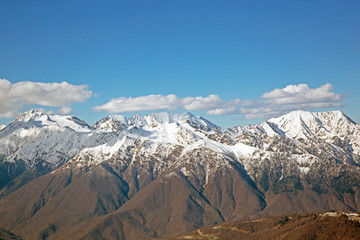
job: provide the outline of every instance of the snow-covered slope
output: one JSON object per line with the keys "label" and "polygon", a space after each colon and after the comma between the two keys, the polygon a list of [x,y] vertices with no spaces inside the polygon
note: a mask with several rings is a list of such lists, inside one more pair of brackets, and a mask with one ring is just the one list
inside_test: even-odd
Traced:
{"label": "snow-covered slope", "polygon": [[[273,118],[258,125],[252,125],[224,130],[204,119],[188,113],[180,114],[158,113],[142,117],[138,115],[128,119],[122,116],[111,116],[98,122],[93,128],[111,132],[119,129],[117,137],[108,142],[98,146],[84,149],[64,167],[69,168],[83,168],[90,169],[104,162],[108,162],[122,174],[129,168],[138,174],[147,167],[150,175],[157,176],[162,172],[166,172],[180,167],[185,175],[197,176],[206,180],[214,169],[227,165],[235,161],[241,163],[252,179],[256,182],[261,169],[274,172],[271,181],[279,181],[287,175],[295,175],[300,176],[310,173],[320,164],[330,164],[334,161],[343,164],[354,166],[359,163],[359,154],[358,142],[360,138],[359,126],[339,111],[322,113],[313,113],[302,111],[295,111],[278,118]],[[195,153],[208,157],[203,161],[190,161],[182,156],[190,156]],[[163,159],[173,159],[173,161],[167,161]]]}
{"label": "snow-covered slope", "polygon": [[[314,113],[302,111],[295,111],[276,118],[272,118],[267,121],[257,125],[251,125],[243,127],[236,127],[228,130],[228,134],[237,141],[256,148],[251,157],[239,158],[251,178],[266,192],[269,188],[276,192],[287,191],[295,191],[297,187],[302,190],[306,184],[312,183],[314,191],[322,192],[326,192],[329,186],[339,189],[344,184],[359,187],[358,181],[360,158],[359,154],[360,126],[340,111]],[[340,183],[337,179],[346,179],[348,175],[350,179],[344,180]]]}
{"label": "snow-covered slope", "polygon": [[275,135],[284,136],[293,139],[300,139],[307,140],[313,138],[321,139],[329,143],[332,143],[336,145],[346,145],[349,151],[358,155],[360,154],[360,126],[353,121],[347,116],[340,111],[322,112],[314,113],[303,111],[295,111],[276,118],[272,118],[256,127],[255,125],[252,132],[262,132],[272,137]]}
{"label": "snow-covered slope", "polygon": [[219,132],[223,130],[214,124],[203,118],[194,116],[193,114],[189,113],[175,114],[171,114],[167,112],[162,112],[160,113],[154,113],[144,116],[136,115],[130,118],[127,118],[121,115],[111,115],[102,119],[96,123],[93,127],[96,129],[101,129],[105,131],[115,131],[122,130],[134,127],[146,127],[155,128],[160,125],[164,124],[168,124],[180,122],[186,122],[195,129],[209,131],[213,130]]}
{"label": "snow-covered slope", "polygon": [[287,175],[295,175],[299,176],[309,174],[320,165],[325,163],[329,166],[334,162],[356,167],[360,162],[360,126],[340,111],[317,113],[301,111],[291,112],[280,117],[271,119],[258,125],[251,125],[224,130],[205,119],[188,113],[179,114],[155,113],[144,116],[136,115],[130,119],[120,115],[111,115],[102,119],[91,127],[80,119],[68,116],[48,115],[36,110],[32,110],[20,116],[0,132],[0,159],[2,164],[23,162],[26,167],[31,167],[42,161],[50,164],[55,168],[68,162],[63,168],[83,169],[91,169],[104,162],[108,162],[120,175],[129,170],[133,176],[145,170],[153,178],[173,169],[181,169],[185,175],[196,176],[206,182],[209,176],[215,169],[230,165],[234,162],[242,165],[252,179],[257,182],[263,170],[273,172],[271,181],[279,181]]}
{"label": "snow-covered slope", "polygon": [[[152,144],[178,146],[186,150],[205,147],[217,152],[237,156],[249,156],[256,150],[270,154],[281,151],[288,151],[305,153],[309,151],[308,147],[310,143],[319,145],[311,147],[318,150],[322,145],[332,149],[343,159],[354,159],[354,155],[359,155],[360,149],[360,127],[348,117],[339,111],[316,113],[301,111],[294,111],[277,118],[273,118],[258,125],[251,125],[224,130],[205,119],[195,116],[190,113],[177,114],[163,113],[154,113],[143,117],[139,115],[129,118],[119,115],[111,115],[100,120],[92,127],[78,118],[69,116],[48,115],[36,110],[32,110],[20,116],[0,132],[0,154],[5,162],[23,161],[30,167],[38,161],[42,160],[57,166],[62,164],[81,151],[82,156],[85,152],[97,153],[97,163],[106,160],[105,155],[109,157],[127,144],[135,145],[139,142],[148,142]],[[287,150],[278,148],[284,141],[292,142],[286,146]],[[150,153],[155,155],[156,149]],[[323,140],[316,143],[315,139]]]}
{"label": "snow-covered slope", "polygon": [[[195,116],[189,113],[179,114],[159,113],[155,113],[142,117],[138,115],[128,119],[122,116],[118,116],[114,115],[103,119],[94,125],[94,129],[103,129],[107,131],[119,130],[117,137],[106,143],[92,148],[85,148],[70,162],[65,167],[81,167],[91,168],[105,161],[109,161],[116,165],[121,165],[121,168],[126,168],[139,162],[129,159],[133,159],[140,155],[144,157],[146,162],[151,158],[154,172],[150,173],[158,175],[160,172],[164,172],[177,167],[184,167],[184,162],[179,161],[180,157],[190,152],[205,149],[206,152],[211,152],[215,155],[220,153],[220,156],[227,155],[234,152],[238,152],[243,144],[229,145],[210,139],[209,136],[225,136],[222,129],[203,118]],[[166,158],[170,159],[176,157],[174,152],[178,152],[176,161],[169,161],[165,163],[158,159]],[[210,164],[211,160],[210,157],[203,167],[207,169],[206,165]],[[232,154],[233,160],[236,160],[236,156]],[[187,174],[185,168],[183,173]]]}
{"label": "snow-covered slope", "polygon": [[0,131],[6,127],[6,125],[0,125]]}
{"label": "snow-covered slope", "polygon": [[20,161],[24,162],[26,166],[30,167],[40,161],[45,161],[55,166],[62,164],[70,158],[74,156],[81,150],[86,147],[92,147],[106,142],[116,134],[108,134],[101,132],[96,132],[83,121],[75,117],[54,115],[48,115],[36,110],[31,110],[18,117],[4,129],[0,133],[0,156],[3,156],[2,162],[15,162]]}

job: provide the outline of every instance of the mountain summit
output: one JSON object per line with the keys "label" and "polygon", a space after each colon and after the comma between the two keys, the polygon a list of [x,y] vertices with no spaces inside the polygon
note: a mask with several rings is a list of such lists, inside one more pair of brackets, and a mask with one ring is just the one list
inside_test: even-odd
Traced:
{"label": "mountain summit", "polygon": [[223,129],[207,120],[188,113],[181,114],[157,113],[129,118],[119,115],[111,115],[98,121],[93,127],[78,118],[67,116],[50,115],[37,111],[28,111],[0,131],[0,188],[0,228],[11,229],[15,233],[31,239],[42,238],[56,239],[63,238],[82,239],[86,238],[119,239],[130,239],[168,237],[176,236],[199,227],[237,219],[284,213],[330,210],[358,211],[360,188],[360,159],[359,152],[360,126],[340,111],[316,113],[295,111],[259,124]]}

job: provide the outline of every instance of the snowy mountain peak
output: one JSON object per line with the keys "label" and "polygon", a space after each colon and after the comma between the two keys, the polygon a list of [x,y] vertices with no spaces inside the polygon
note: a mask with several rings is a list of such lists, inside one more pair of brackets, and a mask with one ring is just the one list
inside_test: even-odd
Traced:
{"label": "snowy mountain peak", "polygon": [[0,131],[6,127],[6,125],[0,125]]}
{"label": "snowy mountain peak", "polygon": [[342,112],[338,110],[335,111],[323,112],[314,113],[315,116],[321,120],[328,121],[330,122],[334,125],[336,125],[341,122],[351,124],[356,124],[356,122]]}
{"label": "snowy mountain peak", "polygon": [[[360,125],[354,123],[341,112],[312,113],[303,111],[297,111],[286,114],[281,117],[271,119],[261,124],[242,127],[235,127],[226,131],[207,120],[189,113],[176,114],[164,113],[155,113],[144,116],[136,115],[130,118],[120,115],[111,115],[100,120],[93,127],[89,127],[86,123],[76,117],[53,115],[48,115],[36,110],[25,113],[0,132],[0,156],[6,156],[3,161],[10,162],[22,161],[27,166],[31,167],[39,161],[44,161],[57,167],[78,155],[75,160],[88,166],[109,160],[113,161],[114,165],[118,161],[126,167],[130,164],[135,154],[142,154],[140,159],[157,161],[159,154],[168,157],[174,152],[179,156],[194,156],[198,159],[197,151],[212,152],[234,161],[240,160],[247,170],[255,163],[261,163],[263,159],[272,158],[276,159],[276,154],[289,153],[302,173],[307,172],[315,160],[327,153],[326,159],[334,158],[345,163],[358,164],[360,151]],[[211,167],[220,166],[226,163],[217,159]],[[176,162],[176,167],[185,163]],[[92,159],[88,164],[86,159]],[[161,165],[166,162],[161,160]]]}
{"label": "snowy mountain peak", "polygon": [[[340,128],[349,129],[349,126],[356,126],[357,124],[343,113],[340,111],[318,112],[313,113],[305,111],[294,111],[284,115],[280,117],[270,119],[266,122],[271,124],[285,133],[287,137],[296,138],[306,138],[310,136],[317,135],[318,131],[332,132]],[[277,130],[273,128],[275,131]]]}
{"label": "snowy mountain peak", "polygon": [[157,113],[152,113],[144,117],[147,121],[155,121],[159,123],[169,123],[173,122],[172,116],[173,115],[168,112],[161,112]]}
{"label": "snowy mountain peak", "polygon": [[30,111],[25,112],[16,118],[14,121],[18,121],[27,122],[32,119],[38,118],[47,115],[45,114],[39,110],[35,109],[31,109],[33,110],[28,110]]}
{"label": "snowy mountain peak", "polygon": [[146,121],[144,117],[138,114],[135,115],[131,118],[129,120],[129,124],[132,126],[141,127],[147,125]]}
{"label": "snowy mountain peak", "polygon": [[137,114],[130,118],[127,118],[121,115],[111,115],[102,119],[96,123],[93,127],[95,129],[99,129],[104,130],[110,132],[128,129],[133,127],[137,127],[141,128],[145,127],[154,128],[168,124],[176,123],[181,124],[188,124],[193,128],[198,130],[209,131],[223,132],[223,130],[219,127],[207,120],[201,117],[198,117],[188,112],[184,113],[174,114],[167,112],[161,112],[159,113],[152,113],[143,117],[143,116]]}
{"label": "snowy mountain peak", "polygon": [[312,129],[321,127],[321,123],[311,112],[303,111],[292,111],[280,117],[274,118],[269,119],[267,122],[272,129],[273,130],[281,135],[280,132],[285,134],[287,136],[293,138],[307,138],[313,135]]}
{"label": "snowy mountain peak", "polygon": [[199,116],[196,116],[188,112],[184,113],[176,114],[171,114],[167,112],[162,112],[160,113],[153,113],[144,117],[148,126],[153,127],[166,123],[168,124],[173,123],[180,123],[178,124],[186,123],[188,124],[195,129],[207,131],[215,130],[217,131],[221,131],[221,128],[217,126],[209,121]]}
{"label": "snowy mountain peak", "polygon": [[116,131],[121,130],[127,127],[128,125],[128,121],[129,121],[125,116],[119,115],[110,115],[100,120],[94,124],[93,128],[98,129],[100,129],[112,132],[112,131]]}
{"label": "snowy mountain peak", "polygon": [[147,115],[144,117],[146,121],[148,126],[153,127],[159,126],[157,125],[159,124],[168,123],[172,123],[173,121],[172,115],[168,112],[161,112],[159,113],[154,113]]}
{"label": "snowy mountain peak", "polygon": [[76,117],[69,116],[55,115],[51,115],[41,112],[43,111],[33,109],[33,110],[28,111],[16,118],[9,126],[10,127],[9,132],[13,132],[17,129],[21,129],[40,128],[40,129],[44,127],[48,128],[59,129],[71,129],[77,132],[88,132],[92,129],[86,122]]}
{"label": "snowy mountain peak", "polygon": [[114,137],[114,134],[108,134],[94,131],[87,123],[76,117],[69,116],[51,115],[46,114],[38,110],[30,110],[17,118],[5,128],[0,131],[0,156],[6,156],[2,161],[9,162],[21,162],[27,166],[32,167],[40,161],[44,161],[55,166],[61,164],[77,154],[81,150],[86,147],[90,147],[102,144]]}
{"label": "snowy mountain peak", "polygon": [[350,151],[356,154],[360,153],[360,140],[351,136],[358,136],[360,132],[360,126],[343,113],[339,111],[319,112],[293,111],[279,117],[272,118],[265,122],[250,128],[250,131],[254,133],[258,132],[265,133],[271,137],[278,135],[294,139],[304,139],[315,138],[324,140],[328,142],[333,142],[337,145],[343,145],[345,141],[352,146]]}
{"label": "snowy mountain peak", "polygon": [[289,122],[299,124],[297,123],[304,122],[309,122],[315,120],[315,116],[310,112],[306,111],[293,111],[281,116],[276,118],[272,118],[267,121],[268,122],[270,122],[279,125],[285,122]]}
{"label": "snowy mountain peak", "polygon": [[340,122],[350,124],[357,124],[342,112],[338,110],[334,111],[322,112],[314,112],[314,113],[306,111],[293,111],[286,114],[282,116],[276,118],[272,118],[267,121],[275,124],[279,126],[283,129],[282,125],[286,125],[286,123],[292,123],[292,128],[296,125],[298,126],[302,124],[310,125],[313,124],[318,124],[322,125],[326,122],[328,122],[328,125],[337,126]]}

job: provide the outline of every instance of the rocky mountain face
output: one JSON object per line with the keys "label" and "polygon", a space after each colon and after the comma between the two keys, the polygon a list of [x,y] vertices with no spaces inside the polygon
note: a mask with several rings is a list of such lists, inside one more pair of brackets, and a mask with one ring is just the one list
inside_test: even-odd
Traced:
{"label": "rocky mountain face", "polygon": [[144,116],[136,115],[132,118],[116,115],[107,117],[90,126],[76,117],[49,115],[34,110],[24,114],[0,131],[0,227],[29,239],[129,239],[173,237],[200,227],[231,220],[286,213],[328,210],[332,209],[352,211],[360,211],[360,167],[360,126],[340,111],[316,113],[296,111],[260,124],[234,128],[225,130],[206,120],[188,113],[180,114],[157,113]]}

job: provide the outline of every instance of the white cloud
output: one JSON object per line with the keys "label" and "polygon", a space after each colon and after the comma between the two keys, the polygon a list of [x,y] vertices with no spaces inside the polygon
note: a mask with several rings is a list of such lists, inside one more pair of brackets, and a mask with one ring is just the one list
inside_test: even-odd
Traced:
{"label": "white cloud", "polygon": [[233,112],[231,109],[232,104],[228,104],[229,107],[221,109],[216,109],[208,112],[208,114],[220,115],[225,114],[240,114],[244,115],[246,119],[251,119],[268,118],[280,115],[293,110],[311,110],[315,109],[338,108],[343,106],[342,102],[345,96],[333,92],[333,86],[328,83],[317,88],[311,89],[307,84],[289,85],[281,89],[275,89],[262,95],[259,100],[250,102],[247,105],[233,108]]}
{"label": "white cloud", "polygon": [[345,97],[344,95],[338,94],[333,92],[333,87],[329,82],[319,87],[312,89],[307,84],[289,85],[282,89],[275,89],[269,92],[265,93],[261,96],[262,100],[260,100],[251,107],[243,108],[240,112],[245,115],[245,119],[267,118],[279,115],[294,110],[307,110],[331,108],[338,108],[343,106],[342,102]]}
{"label": "white cloud", "polygon": [[130,97],[129,98],[123,97],[111,99],[111,101],[101,106],[94,107],[94,110],[99,111],[106,111],[110,113],[116,113],[133,112],[155,110],[173,110],[181,107],[181,101],[175,94],[171,94],[166,96],[162,95],[156,95],[142,96],[134,98]]}
{"label": "white cloud", "polygon": [[123,97],[111,99],[110,102],[103,105],[94,107],[94,110],[99,111],[106,111],[110,113],[119,113],[132,112],[145,111],[164,110],[168,110],[183,109],[191,111],[199,110],[208,111],[211,115],[213,111],[218,112],[225,108],[223,111],[234,111],[234,107],[249,103],[247,101],[243,101],[239,99],[229,102],[224,101],[217,95],[210,95],[206,97],[200,97],[202,96],[194,97],[179,98],[175,95],[171,94],[166,96],[162,95],[152,95],[136,97],[135,98],[129,97],[130,98]]}
{"label": "white cloud", "polygon": [[207,110],[215,108],[224,104],[224,101],[217,95],[210,95],[207,97],[188,97],[182,100],[182,107],[187,110],[193,111],[194,110]]}
{"label": "white cloud", "polygon": [[[45,106],[51,106],[60,107],[70,105],[76,102],[84,102],[92,96],[92,91],[86,89],[89,87],[86,85],[73,85],[66,82],[56,83],[47,83],[24,81],[25,82],[12,83],[5,79],[0,79],[0,117],[10,118],[16,116],[19,109],[26,104],[35,104]],[[69,111],[69,109],[65,108],[61,111]]]}
{"label": "white cloud", "polygon": [[65,107],[62,107],[56,111],[44,109],[45,108],[34,108],[37,110],[43,113],[45,113],[51,115],[55,114],[58,115],[67,115],[71,113],[72,112],[72,108],[67,106],[63,106]]}
{"label": "white cloud", "polygon": [[333,86],[328,83],[317,88],[311,89],[307,84],[289,85],[281,89],[275,89],[262,95],[259,100],[253,101],[249,100],[235,99],[231,101],[224,101],[217,95],[180,98],[173,94],[167,95],[151,95],[132,98],[121,97],[112,99],[107,103],[103,105],[94,107],[95,111],[106,111],[110,113],[119,113],[145,111],[182,109],[192,111],[196,110],[205,111],[210,115],[215,115],[238,114],[244,115],[246,119],[267,118],[275,116],[294,110],[306,110],[328,108],[337,107],[341,107],[344,96],[333,92]]}
{"label": "white cloud", "polygon": [[312,103],[319,102],[337,102],[343,99],[340,94],[336,94],[332,92],[333,86],[328,83],[326,84],[314,89],[309,88],[308,84],[290,85],[282,89],[274,89],[273,91],[263,94],[261,98],[267,99],[273,103],[286,104]]}
{"label": "white cloud", "polygon": [[65,106],[63,107],[58,110],[58,114],[62,115],[66,115],[71,113],[72,112],[72,108],[67,106]]}

